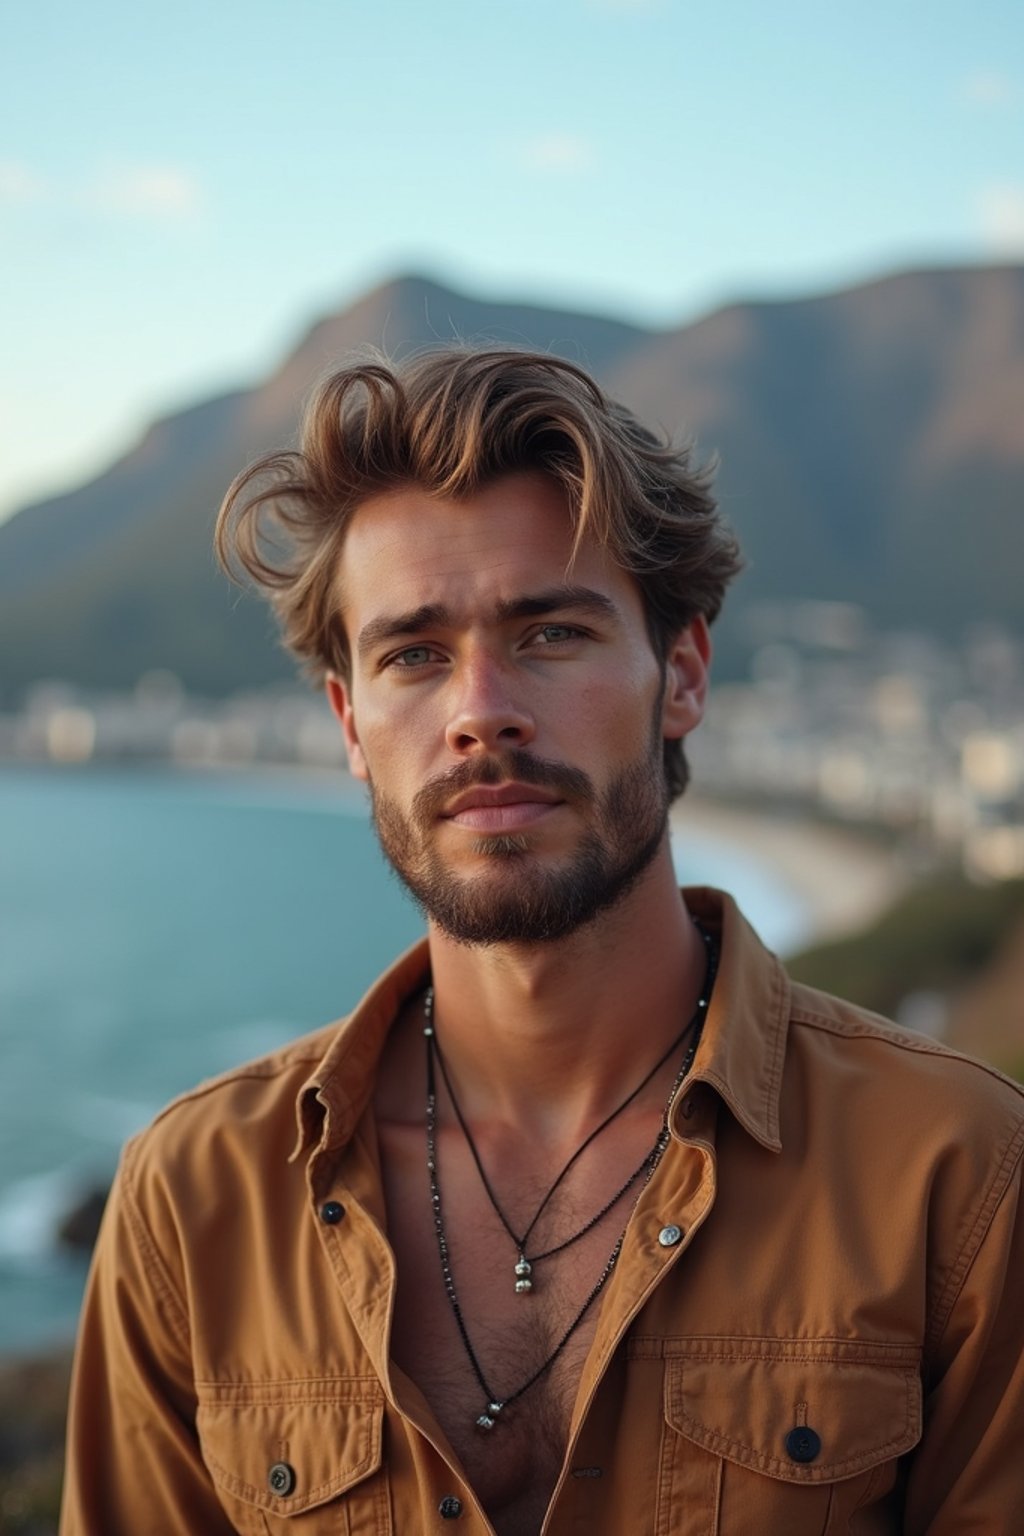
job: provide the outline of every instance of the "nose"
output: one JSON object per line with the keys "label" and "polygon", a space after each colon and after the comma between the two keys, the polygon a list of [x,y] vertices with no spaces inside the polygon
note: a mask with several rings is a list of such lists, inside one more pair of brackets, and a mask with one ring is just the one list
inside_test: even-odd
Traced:
{"label": "nose", "polygon": [[512,676],[492,657],[480,653],[458,670],[445,735],[449,750],[461,756],[527,745],[535,736],[535,723],[532,715],[514,689]]}

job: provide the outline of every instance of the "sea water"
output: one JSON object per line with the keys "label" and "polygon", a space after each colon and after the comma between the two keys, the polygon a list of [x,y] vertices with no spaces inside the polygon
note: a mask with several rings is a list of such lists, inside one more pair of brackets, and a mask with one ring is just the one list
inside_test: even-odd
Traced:
{"label": "sea water", "polygon": [[[71,1335],[80,1299],[85,1263],[61,1251],[54,1236],[61,1217],[89,1188],[108,1182],[121,1144],[177,1092],[346,1012],[392,958],[423,932],[423,920],[387,868],[376,845],[362,790],[347,778],[307,780],[292,776],[5,768],[0,781],[0,1352],[28,1350]],[[693,835],[677,856],[688,883],[723,884],[735,893],[770,945],[785,949],[799,936],[804,914],[774,873],[740,850]]]}

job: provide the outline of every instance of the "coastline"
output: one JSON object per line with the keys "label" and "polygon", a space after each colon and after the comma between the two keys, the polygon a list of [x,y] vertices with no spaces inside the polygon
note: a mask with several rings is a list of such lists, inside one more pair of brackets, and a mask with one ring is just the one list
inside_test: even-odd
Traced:
{"label": "coastline", "polygon": [[805,917],[806,945],[849,934],[876,918],[911,882],[912,875],[898,847],[883,845],[855,830],[824,824],[805,814],[782,808],[737,806],[690,790],[671,812],[671,832],[682,854],[684,872],[687,837],[708,838],[736,849],[769,869],[799,902]]}
{"label": "coastline", "polygon": [[[854,825],[846,827],[818,819],[811,813],[788,806],[741,804],[712,796],[692,786],[670,811],[670,829],[681,879],[686,883],[687,838],[719,844],[758,865],[800,909],[806,945],[846,935],[873,920],[913,882],[914,870],[908,867],[906,852],[898,843],[885,843]],[[352,779],[344,765],[255,762],[198,763],[159,759],[127,763],[97,762],[65,764],[2,759],[0,769],[36,773],[41,767],[56,774],[124,773],[127,778],[164,777],[182,782],[248,783],[254,796],[275,795],[293,804],[365,814],[368,805],[366,787]]]}
{"label": "coastline", "polygon": [[[799,948],[851,933],[878,917],[913,881],[904,853],[893,843],[885,844],[854,826],[837,826],[790,807],[742,805],[689,789],[670,812],[670,832],[684,876],[687,835],[718,843],[761,866],[800,907],[805,937]],[[334,799],[348,811],[367,813],[369,800],[365,786],[351,778],[345,766],[254,764],[244,766],[240,776],[300,795],[308,794],[328,804]],[[175,765],[173,771],[230,776],[237,765]]]}

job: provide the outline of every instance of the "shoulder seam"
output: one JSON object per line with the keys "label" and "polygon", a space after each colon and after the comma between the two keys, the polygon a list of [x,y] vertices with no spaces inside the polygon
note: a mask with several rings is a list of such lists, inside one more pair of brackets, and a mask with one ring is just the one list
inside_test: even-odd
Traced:
{"label": "shoulder seam", "polygon": [[311,1070],[321,1063],[324,1053],[322,1049],[307,1055],[288,1056],[283,1052],[265,1059],[240,1066],[201,1082],[170,1100],[153,1118],[148,1129],[158,1124],[178,1108],[244,1081],[265,1082],[281,1077],[298,1068]]}
{"label": "shoulder seam", "polygon": [[1024,1101],[1024,1085],[1009,1077],[987,1062],[956,1050],[925,1035],[913,1035],[879,1016],[864,1011],[859,1018],[848,1020],[838,1019],[806,1009],[794,1008],[791,1013],[791,1024],[800,1024],[849,1039],[867,1038],[913,1054],[938,1057],[979,1071],[1013,1090]]}

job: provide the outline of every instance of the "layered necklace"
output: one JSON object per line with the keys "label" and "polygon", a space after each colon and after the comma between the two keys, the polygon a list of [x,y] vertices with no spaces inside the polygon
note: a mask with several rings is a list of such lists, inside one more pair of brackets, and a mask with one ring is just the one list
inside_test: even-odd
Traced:
{"label": "layered necklace", "polygon": [[[712,935],[696,924],[706,948],[705,976],[695,1011],[682,1032],[631,1093],[587,1136],[561,1169],[521,1234],[516,1232],[499,1203],[453,1089],[435,1029],[433,987],[428,987],[424,999],[424,1034],[426,1045],[426,1125],[427,1165],[434,1224],[444,1286],[470,1366],[487,1403],[475,1421],[479,1430],[492,1431],[502,1410],[522,1396],[554,1365],[609,1279],[620,1254],[625,1233],[620,1234],[598,1278],[552,1352],[524,1382],[501,1398],[489,1387],[473,1345],[456,1292],[443,1213],[436,1142],[436,1063],[489,1202],[515,1246],[514,1289],[519,1296],[534,1292],[534,1266],[572,1246],[592,1230],[642,1177],[644,1187],[653,1175],[670,1140],[669,1119],[672,1103],[692,1064],[700,1040],[717,969],[718,951]],[[629,1107],[665,1064],[688,1041],[686,1049],[667,1100],[657,1138],[638,1167],[592,1217],[568,1237],[542,1251],[527,1255],[530,1236],[559,1186],[590,1144]]]}

